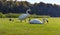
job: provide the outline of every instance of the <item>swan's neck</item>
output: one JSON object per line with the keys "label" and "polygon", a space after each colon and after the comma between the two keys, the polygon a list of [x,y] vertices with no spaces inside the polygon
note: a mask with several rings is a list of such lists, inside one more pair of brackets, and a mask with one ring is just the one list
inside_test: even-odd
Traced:
{"label": "swan's neck", "polygon": [[45,23],[45,19],[43,17],[42,22],[43,23]]}
{"label": "swan's neck", "polygon": [[25,12],[28,14],[30,14],[28,12],[32,10],[29,9]]}
{"label": "swan's neck", "polygon": [[30,14],[28,12],[30,11],[26,11],[26,14]]}

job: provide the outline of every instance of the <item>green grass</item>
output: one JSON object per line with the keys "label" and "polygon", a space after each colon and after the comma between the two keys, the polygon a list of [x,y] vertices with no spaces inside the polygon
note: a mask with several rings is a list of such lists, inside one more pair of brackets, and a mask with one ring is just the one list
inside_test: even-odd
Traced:
{"label": "green grass", "polygon": [[[60,18],[48,18],[49,22],[50,23],[40,24],[29,24],[27,20],[27,22],[22,22],[22,23],[16,18],[11,18],[15,20],[13,22],[8,20],[10,19],[8,18],[0,18],[0,35],[60,35]],[[40,18],[39,17],[39,19],[40,19]]]}

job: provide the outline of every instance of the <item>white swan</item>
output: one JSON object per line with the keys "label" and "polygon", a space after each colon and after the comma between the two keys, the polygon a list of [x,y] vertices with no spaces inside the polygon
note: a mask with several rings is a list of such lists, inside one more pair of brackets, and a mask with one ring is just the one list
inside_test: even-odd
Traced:
{"label": "white swan", "polygon": [[44,18],[43,18],[41,22],[39,19],[34,19],[29,21],[30,24],[44,24],[46,20],[47,21],[48,20]]}
{"label": "white swan", "polygon": [[21,14],[19,17],[19,21],[20,19],[21,21],[27,19],[25,18],[29,17],[30,14],[28,12],[32,10],[30,9],[28,9],[25,14]]}

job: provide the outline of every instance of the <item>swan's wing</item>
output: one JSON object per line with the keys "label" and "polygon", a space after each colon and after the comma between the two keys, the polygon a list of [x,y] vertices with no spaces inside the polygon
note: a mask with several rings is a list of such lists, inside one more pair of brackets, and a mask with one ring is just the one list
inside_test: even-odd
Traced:
{"label": "swan's wing", "polygon": [[41,24],[44,23],[39,20],[31,20],[30,23],[35,24]]}
{"label": "swan's wing", "polygon": [[23,14],[19,16],[19,20],[23,20],[27,18],[29,15],[27,14]]}

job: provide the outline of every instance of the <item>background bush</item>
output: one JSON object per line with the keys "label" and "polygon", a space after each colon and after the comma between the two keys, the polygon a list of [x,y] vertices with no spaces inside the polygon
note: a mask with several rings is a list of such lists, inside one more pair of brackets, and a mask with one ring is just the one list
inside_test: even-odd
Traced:
{"label": "background bush", "polygon": [[20,14],[11,13],[5,14],[4,14],[0,12],[0,18],[18,18]]}

